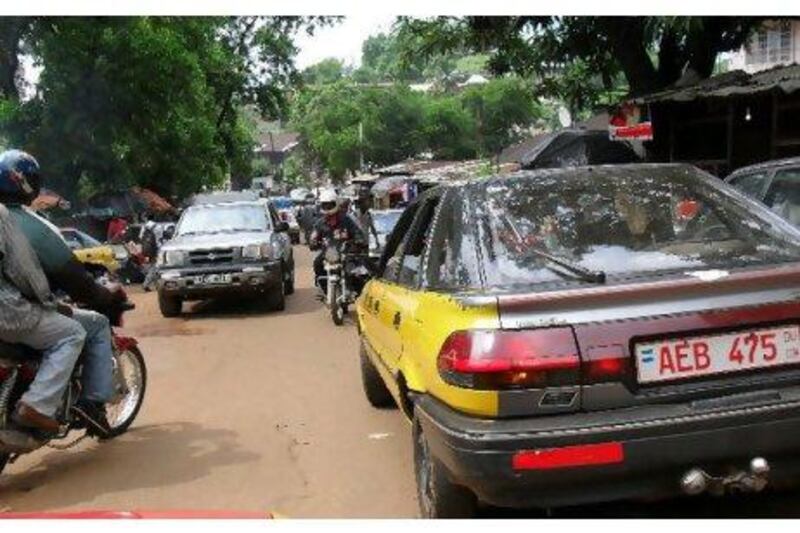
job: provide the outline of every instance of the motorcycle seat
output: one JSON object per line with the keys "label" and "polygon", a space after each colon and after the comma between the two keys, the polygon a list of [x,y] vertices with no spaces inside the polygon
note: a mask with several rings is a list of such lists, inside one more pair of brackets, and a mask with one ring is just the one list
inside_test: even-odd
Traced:
{"label": "motorcycle seat", "polygon": [[25,345],[8,343],[0,340],[0,358],[4,358],[14,360],[28,360],[37,359],[40,357],[40,353],[36,350]]}

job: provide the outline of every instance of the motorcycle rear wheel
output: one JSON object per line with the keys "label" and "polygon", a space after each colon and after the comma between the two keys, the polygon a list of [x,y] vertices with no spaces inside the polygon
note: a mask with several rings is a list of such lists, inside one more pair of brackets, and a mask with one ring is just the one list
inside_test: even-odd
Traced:
{"label": "motorcycle rear wheel", "polygon": [[7,453],[3,453],[1,454],[0,455],[0,473],[1,475],[3,471],[9,460],[11,456],[11,455]]}
{"label": "motorcycle rear wheel", "polygon": [[123,351],[115,352],[115,380],[118,372],[122,373],[122,378],[127,389],[115,403],[108,403],[106,407],[110,429],[109,438],[114,438],[126,432],[138,414],[144,399],[147,382],[147,371],[143,356],[138,347],[133,346]]}

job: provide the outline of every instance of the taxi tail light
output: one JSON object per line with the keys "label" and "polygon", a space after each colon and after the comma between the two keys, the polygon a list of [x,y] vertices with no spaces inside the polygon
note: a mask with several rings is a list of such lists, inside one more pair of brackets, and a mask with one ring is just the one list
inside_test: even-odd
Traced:
{"label": "taxi tail light", "polygon": [[572,331],[569,327],[526,330],[477,330],[459,331],[452,333],[442,345],[437,362],[439,373],[446,382],[456,386],[475,389],[489,390],[578,385],[580,381],[580,356]]}

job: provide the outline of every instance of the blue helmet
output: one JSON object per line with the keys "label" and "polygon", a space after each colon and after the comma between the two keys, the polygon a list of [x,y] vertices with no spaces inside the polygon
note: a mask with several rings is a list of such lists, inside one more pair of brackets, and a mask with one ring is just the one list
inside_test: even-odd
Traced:
{"label": "blue helmet", "polygon": [[0,153],[0,202],[10,204],[30,204],[39,194],[41,187],[40,166],[34,157],[23,151],[13,149]]}

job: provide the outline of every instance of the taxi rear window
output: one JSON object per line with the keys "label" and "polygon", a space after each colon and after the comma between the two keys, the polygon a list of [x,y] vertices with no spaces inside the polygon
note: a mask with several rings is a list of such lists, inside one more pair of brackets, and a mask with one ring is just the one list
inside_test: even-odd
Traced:
{"label": "taxi rear window", "polygon": [[499,287],[577,279],[574,275],[536,251],[540,251],[588,271],[606,273],[609,277],[668,271],[734,267],[800,260],[797,234],[786,235],[772,225],[774,221],[736,203],[730,195],[699,178],[699,172],[684,168],[651,168],[633,174],[629,171],[615,174],[613,170],[568,177],[553,175],[528,179],[524,177],[502,180],[487,185],[482,201],[476,201],[476,216],[485,253],[484,262],[487,284]]}

